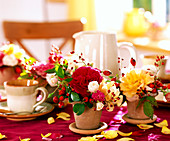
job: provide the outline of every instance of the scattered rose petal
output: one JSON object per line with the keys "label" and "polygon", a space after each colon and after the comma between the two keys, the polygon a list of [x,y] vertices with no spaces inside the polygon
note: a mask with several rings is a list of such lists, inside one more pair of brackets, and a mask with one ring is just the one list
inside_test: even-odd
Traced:
{"label": "scattered rose petal", "polygon": [[156,135],[152,133],[148,135],[148,141],[159,141],[159,137],[162,135]]}
{"label": "scattered rose petal", "polygon": [[41,136],[46,138],[50,136],[52,133],[49,133],[45,135],[41,134]]}
{"label": "scattered rose petal", "polygon": [[0,139],[8,138],[4,135],[3,136],[0,132]]}
{"label": "scattered rose petal", "polygon": [[168,124],[167,120],[163,120],[162,122],[158,123],[154,123],[155,126],[162,128],[164,126],[168,126]]}
{"label": "scattered rose petal", "polygon": [[82,137],[82,138],[77,141],[96,141],[98,140],[93,137]]}
{"label": "scattered rose petal", "polygon": [[149,129],[154,127],[155,126],[144,124],[140,124],[136,125],[141,129],[145,129],[143,130]]}
{"label": "scattered rose petal", "polygon": [[104,135],[105,138],[108,139],[113,139],[117,137],[118,136],[117,131],[113,130],[108,130],[110,131],[102,131],[101,134]]}
{"label": "scattered rose petal", "polygon": [[32,139],[29,138],[21,139],[19,136],[20,141],[30,141]]}
{"label": "scattered rose petal", "polygon": [[123,137],[125,138],[121,138],[116,141],[135,141],[133,140],[135,139],[129,138]]}
{"label": "scattered rose petal", "polygon": [[56,123],[55,122],[55,121],[53,117],[49,117],[47,120],[48,124]]}
{"label": "scattered rose petal", "polygon": [[132,132],[132,135],[135,136],[142,136],[145,131],[146,130],[140,130]]}
{"label": "scattered rose petal", "polygon": [[164,134],[170,134],[170,129],[165,126],[163,126],[161,132]]}
{"label": "scattered rose petal", "polygon": [[129,136],[133,133],[132,132],[128,133],[120,132],[122,131],[117,131],[118,134],[122,136]]}
{"label": "scattered rose petal", "polygon": [[104,137],[104,135],[94,135],[93,137],[97,139],[100,139]]}
{"label": "scattered rose petal", "polygon": [[50,136],[51,140],[52,139],[62,138],[64,136],[62,134],[58,133],[52,133]]}
{"label": "scattered rose petal", "polygon": [[58,116],[57,119],[60,118],[64,120],[70,120],[70,115],[68,113],[62,112],[58,114],[55,114]]}

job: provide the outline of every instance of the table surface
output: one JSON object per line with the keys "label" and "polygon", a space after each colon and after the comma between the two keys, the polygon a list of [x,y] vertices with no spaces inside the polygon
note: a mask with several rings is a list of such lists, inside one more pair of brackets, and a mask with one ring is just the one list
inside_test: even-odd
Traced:
{"label": "table surface", "polygon": [[[51,133],[58,133],[63,135],[63,137],[59,139],[56,139],[56,141],[76,141],[82,137],[86,137],[86,135],[81,135],[73,132],[69,130],[69,125],[74,122],[74,120],[71,103],[68,106],[63,109],[55,109],[50,113],[46,115],[37,118],[33,120],[27,121],[11,121],[3,117],[0,117],[0,133],[7,136],[7,137],[8,138],[3,140],[14,141],[19,141],[19,137],[23,138],[21,139],[27,138],[31,138],[31,141],[41,141],[42,139],[41,134],[46,135],[44,134]],[[166,135],[161,133],[161,128],[154,126],[154,128],[147,130],[143,131],[145,130],[140,129],[135,125],[129,124],[122,120],[122,115],[123,115],[128,112],[127,111],[126,106],[122,106],[124,107],[115,107],[115,110],[112,112],[108,112],[105,110],[103,110],[101,120],[103,122],[107,122],[108,126],[107,130],[118,129],[123,132],[127,132],[142,131],[142,134],[133,135],[129,136],[137,141],[151,141],[151,139],[154,139],[158,141],[166,141],[170,140],[170,135]],[[155,108],[155,113],[158,117],[156,122],[161,121],[165,119],[170,123],[170,115],[169,113],[170,111],[168,107],[157,107],[159,108]],[[52,117],[56,118],[56,114],[61,112],[63,111],[69,113],[71,116],[71,120],[67,121],[65,121],[61,119],[57,119],[55,120],[56,122],[52,124],[48,124],[47,121],[48,117]],[[111,140],[115,141],[120,138],[122,138],[123,137],[119,136],[116,138]],[[169,127],[167,128],[170,128],[170,124]]]}

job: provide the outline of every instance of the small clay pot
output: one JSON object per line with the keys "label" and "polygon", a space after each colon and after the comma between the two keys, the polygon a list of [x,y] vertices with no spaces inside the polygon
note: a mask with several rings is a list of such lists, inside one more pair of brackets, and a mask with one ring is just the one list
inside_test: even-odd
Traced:
{"label": "small clay pot", "polygon": [[137,119],[149,119],[149,117],[144,114],[143,107],[143,102],[137,109],[137,106],[139,102],[139,100],[137,100],[132,102],[128,101],[127,102],[127,107],[128,113],[127,114],[130,118]]}
{"label": "small clay pot", "polygon": [[79,129],[89,130],[92,129],[97,129],[100,125],[100,121],[102,113],[102,110],[98,111],[94,110],[95,106],[91,108],[88,108],[86,105],[85,107],[85,111],[80,115],[76,115],[76,113],[74,113],[74,115],[76,126]]}

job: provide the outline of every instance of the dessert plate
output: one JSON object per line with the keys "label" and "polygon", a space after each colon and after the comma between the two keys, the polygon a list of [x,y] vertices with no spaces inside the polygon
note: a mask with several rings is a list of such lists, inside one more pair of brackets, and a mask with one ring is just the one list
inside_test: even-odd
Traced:
{"label": "dessert plate", "polygon": [[78,129],[76,126],[76,123],[74,122],[69,125],[69,129],[73,132],[86,135],[95,134],[99,133],[106,129],[107,129],[108,125],[104,122],[100,122],[100,124],[99,128],[91,130]]}
{"label": "dessert plate", "polygon": [[10,111],[8,111],[7,102],[5,101],[1,102],[0,103],[0,109],[1,109],[0,111],[3,111],[4,109],[4,112],[0,113],[0,117],[5,117],[10,120],[17,121],[22,121],[31,120],[43,115],[50,113],[54,108],[55,107],[51,104],[45,102],[39,105],[40,108],[41,106],[41,110],[34,111],[33,113],[24,114],[22,113],[14,113]]}

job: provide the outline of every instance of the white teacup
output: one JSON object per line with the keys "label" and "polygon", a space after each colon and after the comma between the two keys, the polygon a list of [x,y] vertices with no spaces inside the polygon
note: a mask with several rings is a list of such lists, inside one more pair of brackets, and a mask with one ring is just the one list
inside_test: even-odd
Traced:
{"label": "white teacup", "polygon": [[[23,80],[14,80],[5,82],[4,85],[7,96],[7,103],[9,110],[14,112],[17,113],[29,113],[33,112],[35,108],[46,100],[48,95],[48,91],[43,87],[38,87],[39,82],[35,80],[25,79],[21,79]],[[42,98],[38,103],[37,100],[37,95],[39,90],[43,92],[41,92],[42,96]]]}

